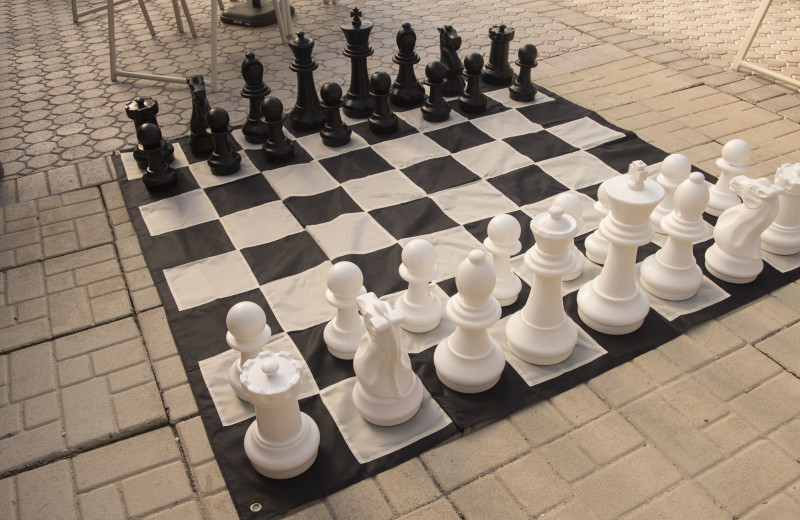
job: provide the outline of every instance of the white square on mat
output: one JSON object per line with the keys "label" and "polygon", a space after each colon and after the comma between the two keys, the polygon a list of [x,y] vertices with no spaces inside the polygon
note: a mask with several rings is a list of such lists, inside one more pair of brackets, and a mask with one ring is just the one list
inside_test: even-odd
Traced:
{"label": "white square on mat", "polygon": [[527,106],[553,101],[554,99],[541,92],[537,92],[533,100],[529,102],[521,102],[510,99],[509,88],[502,88],[493,91],[487,92],[486,95],[508,107],[513,108],[521,108]]}
{"label": "white square on mat", "polygon": [[345,213],[328,222],[320,224],[307,226],[307,231],[317,242],[331,260],[347,254],[361,254],[371,252],[388,247],[396,243],[395,239],[367,213]]}
{"label": "white square on mat", "polygon": [[483,244],[462,227],[458,226],[450,229],[416,237],[409,237],[400,241],[402,247],[414,238],[424,238],[433,245],[436,251],[436,263],[438,267],[438,275],[431,281],[436,282],[454,277],[459,265],[473,249],[483,249]]}
{"label": "white square on mat", "polygon": [[220,220],[234,246],[239,249],[272,242],[289,235],[300,232],[304,229],[281,201],[274,201],[265,204],[244,210],[224,216]]}
{"label": "white square on mat", "polygon": [[761,250],[762,260],[781,272],[784,273],[794,269],[800,266],[800,252],[793,255],[778,255]]}
{"label": "white square on mat", "polygon": [[315,133],[305,136],[297,138],[297,141],[314,159],[319,160],[352,151],[368,147],[369,145],[361,136],[353,132],[350,140],[347,144],[337,147],[331,147],[324,144],[319,133]]}
{"label": "white square on mat", "polygon": [[[675,301],[665,300],[657,297],[647,291],[642,287],[641,289],[648,298],[653,309],[667,320],[671,321],[683,315],[698,311],[728,298],[730,295],[707,277],[703,276],[702,282],[697,292],[693,297],[686,300]],[[641,262],[635,266],[635,273],[637,284],[640,279],[640,272]]]}
{"label": "white square on mat", "polygon": [[423,134],[419,133],[415,133],[408,136],[381,142],[373,145],[372,149],[398,170],[424,161],[430,159],[442,157],[449,155],[448,151]]}
{"label": "white square on mat", "polygon": [[172,231],[183,229],[214,220],[219,218],[215,208],[203,190],[195,190],[164,199],[140,207],[139,210],[151,236],[155,236]]}
{"label": "white square on mat", "polygon": [[309,163],[295,164],[271,170],[264,171],[263,174],[276,193],[283,199],[292,196],[308,196],[318,194],[338,187],[338,183],[316,160]]}
{"label": "white square on mat", "polygon": [[494,177],[534,164],[533,160],[517,151],[504,141],[494,141],[470,148],[453,154],[453,158],[482,178]]}
{"label": "white square on mat", "polygon": [[[120,157],[128,180],[133,180],[142,178],[146,170],[138,168],[138,164],[133,157],[133,152],[120,153]],[[182,148],[176,145],[174,148],[174,159],[169,165],[174,169],[185,167],[189,165],[188,161]]]}
{"label": "white square on mat", "polygon": [[495,216],[499,214],[512,212],[518,209],[517,205],[485,180],[481,180],[472,183],[440,191],[429,195],[447,215],[460,224],[464,224]]}
{"label": "white square on mat", "polygon": [[421,132],[426,132],[436,130],[467,121],[465,117],[452,110],[449,118],[441,122],[431,122],[427,121],[423,118],[421,110],[417,109],[410,110],[397,113],[398,117],[402,119]]}
{"label": "white square on mat", "polygon": [[606,127],[587,117],[584,117],[579,119],[548,128],[547,131],[575,147],[586,150],[607,142],[611,141],[624,137],[624,134]]}
{"label": "white square on mat", "polygon": [[191,164],[189,168],[193,176],[201,188],[206,188],[229,183],[239,179],[251,176],[259,173],[258,169],[244,153],[240,153],[241,160],[239,172],[229,175],[214,175],[211,171],[207,161],[203,161]]}
{"label": "white square on mat", "polygon": [[538,132],[544,129],[542,126],[532,122],[516,110],[509,110],[472,120],[472,124],[490,136],[496,139],[504,139],[509,137]]}
{"label": "white square on mat", "polygon": [[331,262],[327,261],[319,265],[298,274],[269,282],[261,286],[260,288],[283,330],[288,332],[302,330],[329,320],[335,316],[337,310],[326,302],[325,293],[327,286],[327,274],[332,266]]}
{"label": "white square on mat", "polygon": [[164,275],[179,311],[189,309],[218,299],[242,293],[258,287],[258,283],[244,258],[240,252],[236,250],[231,252],[206,258],[176,267],[164,270]]}
{"label": "white square on mat", "polygon": [[566,187],[575,190],[601,183],[608,179],[619,175],[619,173],[594,156],[584,151],[580,150],[575,152],[542,161],[537,163],[544,171]]}
{"label": "white square on mat", "polygon": [[370,211],[376,209],[404,203],[425,197],[426,193],[399,170],[390,170],[385,172],[347,181],[342,184],[343,188],[364,211]]}

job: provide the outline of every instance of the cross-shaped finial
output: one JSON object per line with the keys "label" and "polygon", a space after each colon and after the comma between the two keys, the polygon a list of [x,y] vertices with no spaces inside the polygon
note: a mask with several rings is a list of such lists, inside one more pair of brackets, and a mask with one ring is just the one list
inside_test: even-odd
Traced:
{"label": "cross-shaped finial", "polygon": [[630,163],[628,173],[630,176],[629,187],[637,191],[644,188],[644,182],[648,176],[646,169],[646,164],[640,160],[636,160]]}
{"label": "cross-shaped finial", "polygon": [[360,18],[362,14],[360,10],[356,7],[351,10],[351,17],[353,18],[352,25],[355,27],[360,27],[361,23],[361,19]]}

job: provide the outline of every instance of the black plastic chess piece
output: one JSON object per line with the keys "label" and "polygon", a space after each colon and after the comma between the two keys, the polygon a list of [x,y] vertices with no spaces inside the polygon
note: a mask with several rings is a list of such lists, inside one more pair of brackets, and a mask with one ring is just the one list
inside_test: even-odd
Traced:
{"label": "black plastic chess piece", "polygon": [[[157,101],[151,97],[137,97],[125,106],[127,116],[134,121],[136,132],[143,123],[151,123],[157,125],[156,115],[158,114],[159,108]],[[133,156],[138,165],[142,169],[148,168],[148,158],[141,145],[137,145],[133,152]],[[162,139],[162,150],[163,158],[166,163],[171,163],[174,158],[174,146]]]}
{"label": "black plastic chess piece", "polygon": [[486,96],[480,91],[480,80],[484,63],[483,57],[478,53],[473,53],[464,58],[464,65],[465,71],[463,75],[466,79],[466,86],[464,92],[458,99],[460,109],[469,113],[479,113],[486,110],[487,100]]}
{"label": "black plastic chess piece", "polygon": [[498,26],[494,26],[489,29],[489,36],[491,43],[489,61],[486,65],[483,78],[488,84],[508,86],[513,82],[513,70],[508,62],[509,48],[509,43],[513,38],[515,33],[514,28],[502,24]]}
{"label": "black plastic chess piece", "polygon": [[265,143],[269,131],[268,127],[260,118],[260,107],[261,103],[266,96],[270,94],[271,90],[263,81],[263,65],[255,56],[253,52],[248,52],[242,64],[242,75],[245,81],[245,85],[240,95],[249,100],[249,112],[246,120],[241,129],[242,133],[247,141],[251,143]]}
{"label": "black plastic chess piece", "polygon": [[371,94],[375,99],[375,109],[369,119],[369,125],[372,132],[379,135],[389,134],[396,131],[398,127],[398,117],[391,109],[389,103],[389,93],[392,81],[388,73],[384,72],[376,72],[371,76],[370,81]]}
{"label": "black plastic chess piece", "polygon": [[517,78],[509,88],[509,94],[510,98],[516,101],[525,102],[533,101],[537,90],[531,79],[531,69],[537,66],[538,49],[532,44],[525,44],[518,50],[518,58],[515,63],[520,69]]}
{"label": "black plastic chess piece", "polygon": [[212,137],[214,141],[214,148],[212,154],[207,160],[209,166],[212,174],[217,175],[229,175],[237,172],[240,168],[241,158],[237,151],[233,150],[228,140],[230,134],[229,117],[227,113],[224,109],[215,107],[209,110],[207,119]]}
{"label": "black plastic chess piece", "polygon": [[295,152],[294,145],[294,141],[288,139],[283,131],[283,123],[286,118],[283,111],[283,105],[279,98],[273,97],[269,97],[264,100],[261,105],[261,112],[264,119],[269,128],[269,134],[262,148],[266,158],[272,162],[283,162],[293,157]]}
{"label": "black plastic chess piece", "polygon": [[368,80],[367,58],[372,55],[374,51],[369,45],[370,32],[373,26],[372,22],[361,20],[361,11],[355,7],[351,12],[352,24],[343,24],[339,27],[343,32],[347,42],[343,54],[351,60],[351,76],[350,87],[344,97],[343,111],[347,116],[355,118],[365,118],[370,116],[374,109],[375,100],[370,96]]}
{"label": "black plastic chess piece", "polygon": [[426,66],[425,72],[429,89],[429,96],[425,101],[421,108],[423,119],[430,122],[441,122],[447,120],[450,115],[451,107],[445,102],[442,91],[444,83],[446,69],[443,63],[439,61],[433,61]]}
{"label": "black plastic chess piece", "polygon": [[185,78],[190,89],[192,98],[192,112],[190,122],[190,148],[195,155],[202,157],[210,155],[213,150],[213,138],[208,132],[207,117],[210,107],[207,98],[203,75],[196,75]]}
{"label": "black plastic chess piece", "polygon": [[461,95],[465,85],[462,76],[463,65],[457,53],[460,48],[462,41],[460,37],[452,26],[446,25],[438,29],[440,36],[440,59],[446,71],[443,87],[443,95],[449,97]]}
{"label": "black plastic chess piece", "polygon": [[425,92],[423,87],[417,79],[414,70],[414,65],[420,61],[420,57],[414,50],[416,39],[415,31],[411,27],[410,23],[404,23],[398,32],[396,38],[398,49],[393,58],[393,62],[399,65],[397,77],[391,88],[390,101],[397,106],[411,108],[418,107],[424,102]]}
{"label": "black plastic chess piece", "polygon": [[322,106],[327,113],[327,122],[320,131],[320,135],[324,145],[331,147],[335,147],[342,146],[350,142],[352,130],[342,121],[340,109],[344,104],[341,87],[336,82],[330,82],[323,85],[319,92],[322,99]]}
{"label": "black plastic chess piece", "polygon": [[141,124],[136,131],[137,139],[148,160],[148,165],[146,171],[143,176],[142,180],[147,190],[151,192],[161,192],[171,190],[177,183],[176,171],[164,161],[163,154],[164,142],[161,131],[156,124],[147,122]]}
{"label": "black plastic chess piece", "polygon": [[312,52],[315,43],[313,39],[306,38],[304,32],[298,32],[296,38],[288,43],[294,56],[289,68],[297,74],[298,86],[296,104],[289,114],[290,123],[295,130],[302,131],[317,131],[325,124],[327,117],[321,106],[314,83],[313,73],[318,67],[317,63],[312,59]]}

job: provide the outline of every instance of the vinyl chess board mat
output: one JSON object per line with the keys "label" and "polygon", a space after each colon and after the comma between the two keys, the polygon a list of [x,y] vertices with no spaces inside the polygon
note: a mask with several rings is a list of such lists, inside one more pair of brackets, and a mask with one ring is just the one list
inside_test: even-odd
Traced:
{"label": "vinyl chess board mat", "polygon": [[[407,460],[473,426],[502,418],[521,408],[564,391],[681,335],[693,324],[719,316],[798,278],[800,257],[765,255],[764,272],[751,284],[735,285],[715,279],[704,268],[703,256],[713,239],[697,242],[693,249],[706,278],[696,297],[683,302],[668,302],[651,296],[651,310],[640,330],[621,336],[603,335],[584,326],[577,314],[576,291],[602,269],[588,260],[581,278],[563,284],[563,300],[568,315],[579,325],[579,341],[571,358],[549,367],[529,365],[507,352],[505,369],[497,386],[480,394],[462,394],[448,389],[437,379],[432,359],[435,346],[455,329],[446,316],[435,330],[423,334],[401,333],[414,369],[426,388],[421,410],[408,422],[396,427],[371,426],[358,415],[350,398],[355,379],[352,363],[332,357],[323,340],[323,328],[337,311],[325,301],[326,274],[334,262],[349,260],[361,268],[367,290],[392,303],[407,286],[398,274],[403,244],[420,237],[435,245],[439,270],[431,289],[444,301],[456,293],[455,268],[473,249],[481,248],[490,218],[502,213],[512,214],[522,224],[522,251],[512,259],[512,268],[524,282],[517,302],[503,309],[501,320],[489,332],[505,348],[504,327],[509,316],[525,305],[532,276],[521,260],[534,241],[529,225],[533,216],[548,209],[555,195],[572,190],[582,199],[584,224],[575,242],[579,249],[601,219],[593,207],[600,182],[626,172],[631,160],[644,160],[652,177],[667,154],[586,109],[542,89],[530,104],[510,100],[507,89],[485,86],[490,100],[484,114],[461,113],[455,100],[450,120],[440,123],[424,122],[419,109],[399,111],[399,131],[382,138],[371,133],[366,120],[345,119],[353,131],[351,143],[339,148],[324,147],[318,134],[285,131],[295,141],[296,156],[285,164],[267,162],[259,145],[247,143],[236,129],[230,139],[243,158],[240,172],[230,176],[212,176],[205,160],[192,155],[187,138],[174,142],[178,186],[168,193],[147,193],[131,152],[115,156],[120,186],[146,261],[156,285],[212,447],[240,516],[252,519],[251,504],[262,504],[258,517],[270,517],[336,491]],[[253,469],[243,450],[243,437],[254,416],[253,406],[238,399],[227,382],[228,369],[240,354],[227,348],[225,317],[231,305],[250,300],[264,308],[273,335],[267,349],[289,352],[304,365],[300,408],[317,422],[321,435],[318,459],[305,474],[284,481],[265,478]],[[638,263],[665,243],[666,237],[657,234],[654,242],[638,249]]]}

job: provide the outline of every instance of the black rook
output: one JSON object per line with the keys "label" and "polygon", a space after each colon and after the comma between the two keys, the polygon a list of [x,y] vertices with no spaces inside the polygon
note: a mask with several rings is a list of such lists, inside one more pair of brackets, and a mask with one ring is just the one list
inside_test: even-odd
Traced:
{"label": "black rook", "polygon": [[[136,132],[143,123],[151,123],[157,125],[156,115],[158,114],[159,109],[157,101],[150,97],[137,97],[126,105],[125,109],[128,117],[134,121]],[[133,156],[140,168],[144,169],[148,167],[148,160],[147,155],[140,145],[133,151]],[[174,150],[173,145],[162,139],[162,150],[163,158],[166,163],[172,162],[174,155]]]}
{"label": "black rook", "polygon": [[513,82],[513,70],[509,64],[508,59],[510,42],[513,38],[515,33],[514,28],[502,24],[489,29],[489,36],[491,42],[489,62],[486,65],[483,78],[488,84],[508,86]]}

